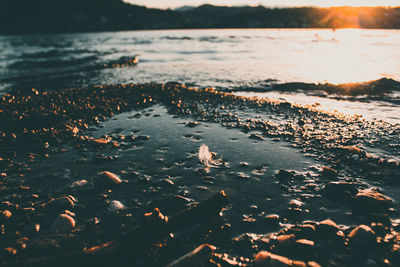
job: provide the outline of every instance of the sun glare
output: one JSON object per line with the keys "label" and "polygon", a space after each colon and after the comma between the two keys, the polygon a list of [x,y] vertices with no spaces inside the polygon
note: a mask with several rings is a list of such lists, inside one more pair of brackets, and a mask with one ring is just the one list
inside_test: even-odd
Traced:
{"label": "sun glare", "polygon": [[323,0],[312,0],[310,1],[301,1],[301,4],[297,4],[296,6],[306,6],[327,7],[341,7],[345,6],[354,7],[375,7],[379,6],[386,7],[391,7],[400,6],[400,2],[397,0],[355,0],[351,1],[347,0],[340,0],[330,1],[332,0],[327,1]]}

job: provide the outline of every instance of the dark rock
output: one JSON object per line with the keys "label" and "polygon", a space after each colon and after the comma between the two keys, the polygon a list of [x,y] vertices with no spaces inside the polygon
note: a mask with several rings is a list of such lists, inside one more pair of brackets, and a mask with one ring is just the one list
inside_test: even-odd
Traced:
{"label": "dark rock", "polygon": [[373,212],[379,213],[383,213],[387,212],[387,211],[393,203],[392,199],[380,193],[367,189],[368,190],[363,190],[358,193],[355,197],[354,206],[354,211],[356,212],[375,213]]}
{"label": "dark rock", "polygon": [[336,181],[328,183],[324,187],[323,192],[326,197],[332,200],[339,201],[347,201],[347,202],[355,196],[358,192],[358,190],[355,183],[348,182],[342,181]]}
{"label": "dark rock", "polygon": [[309,255],[314,253],[315,251],[315,242],[307,239],[300,239],[295,241],[294,246],[293,246],[296,252],[296,253],[309,256]]}
{"label": "dark rock", "polygon": [[351,246],[364,247],[376,244],[376,233],[368,226],[364,225],[360,225],[351,231],[348,237]]}
{"label": "dark rock", "polygon": [[316,230],[317,233],[324,236],[327,235],[329,236],[336,235],[339,230],[339,229],[336,223],[333,221],[329,219],[327,219],[322,221],[317,225]]}
{"label": "dark rock", "polygon": [[261,136],[256,134],[252,134],[248,137],[251,139],[262,141],[265,139]]}
{"label": "dark rock", "polygon": [[184,209],[191,201],[190,199],[183,197],[179,195],[170,196],[170,197],[154,200],[152,201],[149,206],[151,209],[158,208],[165,214],[169,215],[175,213]]}
{"label": "dark rock", "polygon": [[279,170],[279,171],[276,175],[275,173],[275,178],[277,178],[278,179],[280,183],[286,183],[293,179],[294,177],[294,176],[291,172],[284,170]]}
{"label": "dark rock", "polygon": [[337,176],[337,171],[335,169],[325,166],[323,166],[321,170],[321,175],[324,177],[328,178],[332,178]]}
{"label": "dark rock", "polygon": [[73,209],[75,205],[75,199],[72,197],[68,196],[65,196],[57,198],[51,200],[45,204],[44,203],[44,207],[46,210],[50,210],[54,212],[59,212],[61,211]]}
{"label": "dark rock", "polygon": [[310,224],[300,224],[302,225],[297,225],[293,226],[288,229],[290,232],[291,233],[295,235],[297,239],[308,239],[312,240],[315,238],[316,232],[315,226]]}
{"label": "dark rock", "polygon": [[51,231],[57,233],[68,233],[72,231],[75,227],[76,224],[74,218],[66,214],[60,214],[55,221],[52,227]]}

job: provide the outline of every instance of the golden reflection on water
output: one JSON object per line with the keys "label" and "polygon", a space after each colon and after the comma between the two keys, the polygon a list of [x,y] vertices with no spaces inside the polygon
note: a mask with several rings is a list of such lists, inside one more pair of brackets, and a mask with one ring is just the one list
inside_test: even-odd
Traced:
{"label": "golden reflection on water", "polygon": [[[381,32],[356,29],[341,29],[334,31],[318,32],[314,37],[314,42],[319,44],[306,47],[311,51],[303,51],[298,60],[298,70],[299,74],[311,81],[316,81],[322,83],[326,82],[336,84],[360,82],[378,79],[383,76],[390,77],[389,73],[400,73],[400,63],[392,58],[392,49],[400,49],[397,47],[387,47],[389,44],[379,41],[389,37]],[[400,39],[399,41],[394,43],[400,43]]]}

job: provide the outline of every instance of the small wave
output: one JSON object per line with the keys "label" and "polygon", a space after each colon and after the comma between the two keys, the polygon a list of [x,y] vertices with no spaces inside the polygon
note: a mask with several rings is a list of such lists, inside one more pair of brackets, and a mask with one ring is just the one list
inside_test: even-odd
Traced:
{"label": "small wave", "polygon": [[103,64],[104,68],[121,68],[125,67],[136,66],[137,65],[139,61],[137,55],[132,57],[128,56],[123,56],[116,60],[109,61],[108,63]]}
{"label": "small wave", "polygon": [[77,66],[81,64],[87,64],[94,61],[98,60],[98,57],[94,55],[89,55],[89,56],[70,58],[65,59],[65,58],[44,59],[40,58],[36,59],[28,59],[17,61],[9,65],[9,69],[14,69],[18,70],[23,69],[50,68],[59,68],[66,67]]}
{"label": "small wave", "polygon": [[159,39],[170,40],[194,40],[190,37],[184,36],[183,37],[167,36],[163,36]]}
{"label": "small wave", "polygon": [[382,78],[380,79],[366,82],[354,83],[346,83],[337,85],[328,83],[321,84],[300,82],[280,83],[276,83],[276,80],[270,79],[260,82],[259,86],[240,88],[236,88],[230,91],[243,91],[266,92],[270,91],[293,92],[302,91],[306,93],[318,93],[323,92],[328,95],[336,95],[353,97],[366,96],[380,97],[387,96],[396,92],[400,92],[400,82],[390,78]]}

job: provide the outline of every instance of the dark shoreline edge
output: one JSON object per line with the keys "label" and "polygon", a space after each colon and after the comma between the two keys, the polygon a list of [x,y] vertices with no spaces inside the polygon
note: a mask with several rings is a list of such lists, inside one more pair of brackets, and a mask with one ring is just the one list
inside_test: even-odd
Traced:
{"label": "dark shoreline edge", "polygon": [[372,99],[392,101],[396,101],[395,99],[385,98],[389,93],[400,92],[400,82],[390,78],[379,78],[381,79],[363,82],[338,84],[324,83],[312,83],[296,82],[280,83],[276,81],[265,80],[265,86],[255,87],[239,87],[231,89],[225,89],[222,91],[233,92],[237,91],[258,92],[268,92],[272,91],[281,92],[306,92],[304,93],[323,92],[320,96],[337,97],[346,97],[349,99],[359,99],[362,97],[368,99]]}
{"label": "dark shoreline edge", "polygon": [[[218,28],[329,28],[333,29],[342,28],[351,28],[396,29],[400,28],[400,7],[340,7],[324,8],[308,7],[286,8],[268,8],[261,5],[256,7],[246,6],[238,7],[216,6],[206,4],[195,8],[180,11],[149,8],[126,3],[121,0],[109,0],[95,1],[91,0],[79,1],[53,1],[45,0],[32,2],[27,0],[23,0],[16,2],[12,0],[4,0],[0,6],[0,33],[12,34],[19,33],[34,33],[77,32],[110,30],[169,29]],[[348,16],[343,16],[344,12]]]}

